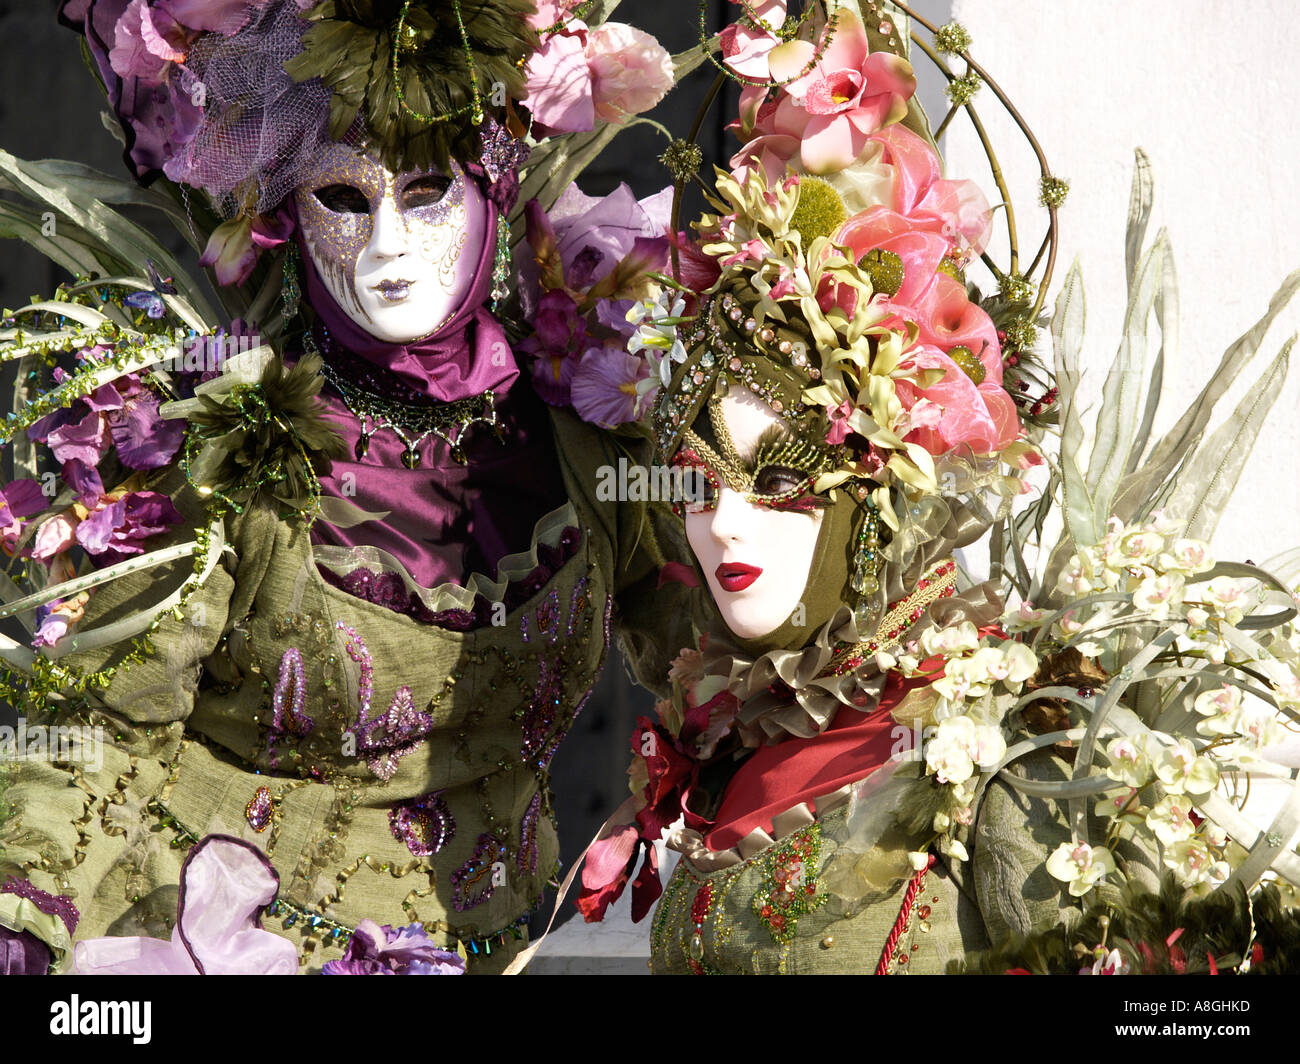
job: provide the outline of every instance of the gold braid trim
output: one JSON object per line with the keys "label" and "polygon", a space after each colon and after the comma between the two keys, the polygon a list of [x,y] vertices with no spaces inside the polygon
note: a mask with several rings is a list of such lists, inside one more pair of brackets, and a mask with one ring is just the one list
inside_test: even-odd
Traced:
{"label": "gold braid trim", "polygon": [[926,570],[913,591],[886,612],[870,638],[836,650],[832,664],[818,676],[842,675],[861,664],[864,659],[884,647],[891,645],[905,632],[920,620],[926,609],[935,602],[952,594],[956,585],[957,567],[955,561],[950,557],[938,562]]}

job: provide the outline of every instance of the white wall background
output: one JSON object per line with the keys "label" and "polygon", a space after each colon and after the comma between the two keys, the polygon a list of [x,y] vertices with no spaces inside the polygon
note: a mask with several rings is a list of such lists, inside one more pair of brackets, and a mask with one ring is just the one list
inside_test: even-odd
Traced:
{"label": "white wall background", "polygon": [[[1208,0],[953,0],[953,14],[973,35],[972,55],[1009,94],[1041,142],[1054,173],[1071,181],[1071,192],[1061,215],[1063,245],[1048,306],[1076,255],[1082,264],[1088,300],[1088,335],[1084,359],[1090,394],[1098,394],[1118,344],[1125,299],[1123,243],[1134,148],[1141,146],[1151,159],[1156,185],[1155,211],[1148,239],[1163,225],[1170,231],[1181,293],[1182,349],[1168,372],[1156,433],[1168,428],[1193,398],[1226,347],[1262,314],[1275,287],[1300,264],[1300,139],[1292,119],[1300,14],[1296,0],[1255,0],[1245,5]],[[1300,542],[1300,352],[1213,543],[1219,557],[1261,561]],[[1031,152],[985,87],[975,102],[997,147],[1018,213],[1023,263],[1035,252],[1047,216],[1038,205],[1038,168]],[[969,124],[957,121],[943,144],[949,176],[975,177],[994,203],[997,190]],[[1260,353],[1252,382],[1300,321],[1299,305],[1276,326]],[[1245,380],[1226,399],[1232,405],[1247,390]],[[1006,262],[995,243],[994,259]]]}

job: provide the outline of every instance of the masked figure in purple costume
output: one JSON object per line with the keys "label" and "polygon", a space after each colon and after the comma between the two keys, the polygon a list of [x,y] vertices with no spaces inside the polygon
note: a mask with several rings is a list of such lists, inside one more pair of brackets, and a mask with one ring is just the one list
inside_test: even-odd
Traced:
{"label": "masked figure in purple costume", "polygon": [[[94,586],[39,593],[37,651],[5,645],[4,672],[26,720],[105,730],[101,762],[22,762],[11,770],[0,829],[0,968],[94,972],[455,970],[500,971],[524,941],[526,918],[558,864],[547,767],[607,657],[612,625],[629,630],[623,645],[638,672],[661,678],[687,619],[672,588],[655,591],[662,555],[655,506],[597,500],[599,473],[638,448],[539,400],[490,304],[508,295],[509,225],[524,156],[514,104],[487,96],[490,85],[520,96],[521,69],[535,44],[529,0],[447,0],[418,3],[66,0],[60,17],[83,34],[125,132],[134,177],[206,192],[216,208],[205,256],[242,323],[225,341],[239,352],[196,379],[102,360],[146,348],[175,317],[194,328],[194,307],[148,264],[152,290],[99,291],[131,324],[78,359],[73,375],[101,374],[30,427],[29,439],[50,449],[81,509],[67,514],[21,507],[22,486],[3,489],[16,524],[47,545],[61,527],[147,496],[163,515],[132,550],[52,566],[67,553],[36,551],[33,559]],[[132,401],[148,404],[152,462],[133,466],[118,432],[97,453],[64,461],[73,430],[98,431]]]}

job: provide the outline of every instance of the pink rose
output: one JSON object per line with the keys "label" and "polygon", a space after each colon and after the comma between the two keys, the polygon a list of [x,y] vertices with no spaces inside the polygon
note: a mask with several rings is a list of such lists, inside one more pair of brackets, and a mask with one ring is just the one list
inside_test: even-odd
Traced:
{"label": "pink rose", "polygon": [[[546,37],[527,65],[525,106],[532,112],[536,129],[544,136],[592,130],[597,118],[607,122],[622,122],[655,106],[674,84],[671,58],[654,37],[624,23],[607,23],[592,29],[579,19],[572,19]],[[567,6],[548,3],[532,21],[539,30],[558,23],[567,13]]]}
{"label": "pink rose", "polygon": [[75,543],[76,538],[75,534],[79,521],[70,509],[45,521],[37,531],[32,551],[32,558],[43,561],[67,550]]}
{"label": "pink rose", "polygon": [[658,104],[674,85],[672,58],[654,37],[632,26],[620,23],[606,23],[590,31],[586,46],[595,112],[605,122],[623,122],[629,117],[649,110]]}
{"label": "pink rose", "polygon": [[581,20],[573,20],[565,29],[547,36],[538,50],[530,58],[526,68],[526,94],[522,101],[533,115],[535,127],[540,135],[547,136],[563,133],[587,131],[593,128],[595,115],[591,78],[586,51],[587,27]]}

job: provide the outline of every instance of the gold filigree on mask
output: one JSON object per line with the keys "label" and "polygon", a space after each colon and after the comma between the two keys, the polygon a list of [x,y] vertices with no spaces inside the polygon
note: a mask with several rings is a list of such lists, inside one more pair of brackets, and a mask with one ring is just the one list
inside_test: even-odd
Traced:
{"label": "gold filigree on mask", "polygon": [[[355,290],[357,268],[361,255],[374,237],[375,217],[381,209],[390,211],[401,223],[408,238],[427,261],[438,265],[439,279],[449,287],[454,283],[456,267],[468,241],[468,212],[465,204],[466,180],[463,170],[453,162],[450,176],[436,171],[412,171],[394,175],[371,156],[358,154],[341,145],[333,145],[310,181],[295,189],[295,201],[308,252],[334,292],[343,296],[354,312],[365,313]],[[436,183],[446,182],[439,195]],[[422,187],[434,180],[434,188]]]}
{"label": "gold filigree on mask", "polygon": [[743,495],[749,504],[775,508],[819,508],[824,501],[812,495],[811,486],[820,475],[833,464],[824,449],[792,434],[785,425],[773,425],[759,438],[751,458],[740,455],[725,419],[720,396],[709,399],[708,414],[717,442],[716,449],[692,428],[686,430],[675,463],[680,466],[703,466],[708,487],[702,488],[701,497],[688,500],[687,507],[690,512],[708,511],[716,506],[718,492],[723,485]]}

